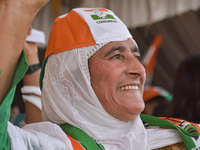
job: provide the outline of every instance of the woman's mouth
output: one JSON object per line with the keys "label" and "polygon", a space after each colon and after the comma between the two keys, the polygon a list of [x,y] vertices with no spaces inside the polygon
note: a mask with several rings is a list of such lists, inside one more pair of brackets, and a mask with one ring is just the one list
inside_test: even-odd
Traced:
{"label": "woman's mouth", "polygon": [[136,85],[135,86],[133,85],[129,85],[127,86],[123,86],[118,89],[123,91],[124,90],[136,90],[140,88]]}

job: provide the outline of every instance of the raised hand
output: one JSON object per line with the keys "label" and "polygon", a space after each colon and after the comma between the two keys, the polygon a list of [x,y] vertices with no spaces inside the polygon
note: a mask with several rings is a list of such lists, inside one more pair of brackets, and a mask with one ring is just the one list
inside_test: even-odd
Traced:
{"label": "raised hand", "polygon": [[37,13],[49,0],[0,0],[0,23],[1,21],[0,28],[0,84],[0,105],[10,88],[16,67],[22,50],[25,39],[27,35],[28,30],[34,18]]}

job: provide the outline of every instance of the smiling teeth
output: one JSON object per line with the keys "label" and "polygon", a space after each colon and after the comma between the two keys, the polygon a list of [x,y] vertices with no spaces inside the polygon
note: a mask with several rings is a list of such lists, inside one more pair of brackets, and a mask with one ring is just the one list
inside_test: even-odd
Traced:
{"label": "smiling teeth", "polygon": [[128,86],[120,87],[119,90],[129,90],[138,89],[140,88],[136,85],[137,86]]}

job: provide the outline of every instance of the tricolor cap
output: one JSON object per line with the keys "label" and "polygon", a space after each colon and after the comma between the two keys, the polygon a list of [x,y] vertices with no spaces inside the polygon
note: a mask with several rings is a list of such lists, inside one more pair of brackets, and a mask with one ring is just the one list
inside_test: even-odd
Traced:
{"label": "tricolor cap", "polygon": [[129,38],[132,38],[132,36],[124,23],[111,11],[107,9],[101,8],[74,8],[69,13],[58,17],[55,21],[53,25],[52,30],[49,37],[48,45],[46,51],[45,58],[47,58],[50,54],[55,53],[59,53],[77,48],[95,45],[101,43],[115,41],[123,41]]}

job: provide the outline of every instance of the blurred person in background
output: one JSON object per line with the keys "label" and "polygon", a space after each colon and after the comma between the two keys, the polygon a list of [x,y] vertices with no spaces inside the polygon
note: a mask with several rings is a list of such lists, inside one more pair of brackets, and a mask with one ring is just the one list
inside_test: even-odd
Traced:
{"label": "blurred person in background", "polygon": [[200,123],[200,55],[195,55],[188,58],[187,58],[181,62],[176,72],[173,89],[172,96],[173,94],[173,99],[165,113],[165,116],[170,117],[183,119],[191,122]]}

